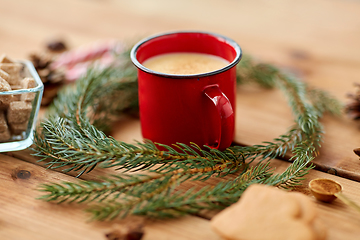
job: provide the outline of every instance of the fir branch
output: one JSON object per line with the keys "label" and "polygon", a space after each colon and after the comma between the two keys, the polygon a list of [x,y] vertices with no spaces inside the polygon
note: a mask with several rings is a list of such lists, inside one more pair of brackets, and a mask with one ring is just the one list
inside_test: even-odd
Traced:
{"label": "fir branch", "polygon": [[207,178],[211,176],[216,172],[226,173],[226,169],[229,169],[229,163],[220,164],[201,168],[198,166],[178,169],[171,172],[167,171],[161,172],[154,174],[146,174],[129,175],[125,174],[117,175],[113,175],[113,178],[103,178],[103,182],[88,181],[84,181],[78,184],[67,182],[63,182],[62,186],[61,184],[49,185],[45,184],[41,186],[39,190],[51,193],[40,198],[49,201],[56,201],[63,202],[68,201],[72,202],[76,201],[80,202],[93,201],[101,195],[106,195],[101,200],[101,201],[113,194],[116,193],[114,199],[118,198],[120,194],[126,194],[134,196],[135,191],[139,197],[144,198],[143,194],[147,192],[153,194],[154,192],[159,190],[160,186],[170,186],[172,182],[176,181],[179,184],[190,179],[195,180],[203,180],[207,173],[208,174]]}
{"label": "fir branch", "polygon": [[328,93],[320,89],[312,88],[308,86],[307,87],[307,95],[312,103],[314,107],[319,113],[321,115],[327,112],[331,114],[336,116],[340,116],[344,108],[344,105]]}
{"label": "fir branch", "polygon": [[[112,138],[106,137],[106,135],[88,123],[83,122],[83,127],[87,123],[87,127],[80,131],[73,127],[69,127],[66,120],[58,117],[55,119],[49,118],[47,122],[42,123],[42,135],[46,137],[46,141],[37,135],[35,140],[38,144],[38,152],[33,155],[42,158],[38,161],[46,160],[48,165],[52,168],[60,168],[67,167],[64,171],[81,170],[80,174],[93,169],[98,163],[103,163],[102,167],[116,167],[128,171],[150,170],[155,172],[164,171],[169,172],[181,169],[186,172],[188,169],[214,167],[220,164],[227,164],[227,173],[231,173],[243,164],[241,154],[232,152],[228,150],[221,152],[215,149],[210,149],[206,151],[193,144],[192,152],[189,147],[183,144],[179,144],[177,148],[183,150],[179,152],[167,145],[167,151],[160,151],[153,143],[149,141],[135,145],[119,142]],[[225,173],[225,169],[221,172]],[[150,169],[156,167],[154,170]],[[196,149],[199,153],[195,152]]]}
{"label": "fir branch", "polygon": [[[95,219],[102,220],[134,214],[162,217],[171,217],[188,213],[195,213],[203,209],[223,208],[235,202],[250,184],[259,183],[288,188],[297,185],[311,167],[310,162],[316,153],[316,148],[320,146],[322,127],[318,120],[324,111],[336,112],[336,100],[323,91],[318,90],[309,92],[306,84],[282,73],[279,69],[267,64],[257,64],[250,58],[244,58],[239,66],[238,81],[250,83],[255,82],[269,88],[277,87],[283,90],[286,94],[295,119],[295,125],[286,133],[265,144],[244,147],[236,146],[220,151],[207,147],[203,149],[194,144],[188,146],[181,143],[171,146],[157,144],[147,141],[143,143],[131,144],[119,142],[105,134],[101,129],[109,128],[109,123],[101,126],[98,124],[105,121],[111,123],[113,117],[129,109],[137,109],[137,88],[136,75],[133,68],[129,66],[129,59],[122,56],[122,67],[110,68],[99,71],[92,69],[72,87],[66,88],[59,96],[35,137],[36,148],[34,153],[51,168],[64,168],[64,171],[80,171],[79,175],[90,171],[99,165],[103,167],[116,167],[124,171],[139,172],[134,175],[121,174],[110,178],[105,178],[100,182],[85,181],[80,183],[68,183],[42,185],[40,190],[48,193],[40,199],[59,202],[98,203],[89,209]],[[221,181],[215,187],[207,186],[199,190],[180,191],[176,187],[185,181],[198,180],[204,181],[213,176],[220,177],[232,173],[237,173],[238,177],[229,181]],[[282,173],[274,175],[267,162],[275,157],[282,157],[288,152],[292,153],[292,164]],[[261,162],[252,168],[247,167],[256,158],[260,158]],[[333,107],[326,106],[330,102],[334,102]],[[164,150],[158,150],[160,145]]]}
{"label": "fir branch", "polygon": [[304,177],[313,166],[309,163],[314,159],[313,154],[316,150],[312,143],[309,141],[304,141],[297,146],[293,151],[294,155],[292,158],[293,162],[284,172],[280,174],[276,174],[271,176],[264,181],[264,184],[281,187],[282,188],[290,188],[300,184],[300,181],[304,180],[303,176]]}
{"label": "fir branch", "polygon": [[[106,138],[102,132],[93,127],[84,114],[77,116],[72,116],[71,112],[77,112],[87,108],[75,103],[80,102],[79,98],[81,98],[84,89],[97,89],[103,85],[103,78],[98,76],[94,77],[90,72],[87,77],[78,81],[79,83],[73,94],[69,93],[61,94],[55,105],[57,113],[63,114],[67,112],[64,107],[71,110],[66,117],[70,121],[64,121],[70,128],[64,128],[64,135],[70,135],[68,139],[62,137],[56,141],[49,139],[54,144],[60,145],[55,147],[61,149],[63,152],[56,152],[53,150],[54,146],[48,147],[40,145],[41,150],[36,155],[45,160],[57,156],[47,164],[52,166],[56,165],[60,167],[71,165],[67,170],[82,169],[90,169],[100,162],[107,161],[111,162],[110,166],[118,165],[129,170],[140,167],[139,162],[147,169],[159,163],[164,163],[163,152],[150,148],[140,153],[137,145],[133,146],[123,143],[118,143],[110,138]],[[292,129],[287,133],[274,140],[275,144],[261,145],[254,146],[252,152],[250,147],[243,150],[250,151],[247,155],[253,159],[259,155],[263,155],[265,160],[268,156],[272,158],[284,155],[288,149],[292,149],[298,139],[303,138],[302,134],[297,127]],[[287,81],[286,89],[293,92],[287,95],[291,97],[299,95],[298,99],[291,99],[291,103],[297,116],[297,121],[303,121],[298,125],[303,128],[308,128],[307,124],[314,122],[314,110],[312,109],[305,113],[300,111],[309,110],[309,106],[301,106],[302,98],[305,98],[298,93],[304,90],[304,86],[297,81]],[[252,68],[248,66],[251,78],[265,76],[273,82],[279,81],[278,70],[271,66],[258,64]],[[57,118],[53,117],[44,123],[49,133],[43,131],[42,135],[57,138],[59,130],[57,125],[61,124]],[[177,152],[168,148],[167,159],[168,165],[173,162],[180,159]],[[71,148],[74,144],[72,139],[76,139],[77,143],[86,140],[77,148]],[[239,149],[235,149],[235,153],[233,158],[238,158],[240,153],[244,155]],[[109,70],[105,70],[100,76],[109,76]],[[190,152],[182,158],[194,158]],[[81,116],[84,121],[80,121],[81,125],[73,123],[78,123]],[[101,141],[106,142],[103,146],[97,143]],[[91,83],[96,87],[85,87]],[[192,163],[198,163],[197,159],[192,159]],[[267,74],[259,74],[259,69]],[[61,162],[61,159],[69,159],[69,161]],[[74,155],[66,153],[68,149]],[[88,129],[92,130],[95,133],[91,134]],[[119,152],[119,148],[127,150]],[[301,109],[295,109],[300,105]],[[93,141],[99,137],[99,141]],[[168,159],[173,157],[174,161]],[[120,82],[124,85],[124,80]],[[88,83],[84,86],[83,82]],[[242,73],[247,71],[238,71]],[[88,97],[92,94],[86,94]],[[61,153],[65,155],[61,157]],[[43,141],[38,140],[39,143]],[[105,149],[98,148],[105,147]]]}
{"label": "fir branch", "polygon": [[113,218],[126,216],[127,214],[144,215],[151,217],[161,218],[168,217],[177,217],[186,214],[193,214],[197,213],[201,210],[210,209],[221,209],[235,202],[250,184],[257,183],[262,183],[263,180],[270,175],[270,169],[268,164],[260,164],[251,168],[243,174],[233,180],[227,182],[223,181],[214,186],[206,186],[199,190],[192,189],[185,191],[170,188],[160,194],[154,195],[147,201],[137,202],[136,204],[127,198],[121,200],[116,202],[108,202],[104,204],[94,204],[87,210],[92,213],[94,219],[99,220],[113,219]]}
{"label": "fir branch", "polygon": [[[244,84],[257,84],[264,88],[271,88],[279,87],[278,82],[279,73],[282,78],[290,78],[295,81],[299,81],[289,73],[285,73],[280,69],[273,66],[269,64],[259,63],[255,61],[249,56],[245,55],[237,66],[238,70],[237,77],[237,82],[239,85]],[[341,103],[327,92],[323,90],[310,87],[306,82],[302,82],[302,88],[306,88],[305,89],[304,93],[309,100],[320,115],[327,112],[334,115],[340,115],[344,107],[342,103]]]}
{"label": "fir branch", "polygon": [[95,125],[98,129],[106,129],[110,128],[112,121],[115,117],[129,109],[138,109],[137,84],[137,80],[136,69],[132,65],[127,55],[121,54],[119,58],[120,63],[104,69],[90,68],[85,76],[75,82],[75,86],[69,86],[62,89],[53,103],[47,111],[47,116],[69,119],[69,123],[77,123],[81,128],[81,123],[80,118],[91,121],[90,123]]}

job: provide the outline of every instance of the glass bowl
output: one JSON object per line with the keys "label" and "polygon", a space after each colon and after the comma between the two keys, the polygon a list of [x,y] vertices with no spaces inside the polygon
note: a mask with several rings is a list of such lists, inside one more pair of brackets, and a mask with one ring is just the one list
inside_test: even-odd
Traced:
{"label": "glass bowl", "polygon": [[21,69],[19,75],[19,79],[32,78],[31,83],[34,87],[24,89],[20,86],[12,86],[10,91],[0,91],[0,152],[5,152],[22,150],[32,145],[34,138],[34,133],[42,98],[44,87],[42,82],[32,63],[26,60],[16,61],[16,63],[21,63]]}

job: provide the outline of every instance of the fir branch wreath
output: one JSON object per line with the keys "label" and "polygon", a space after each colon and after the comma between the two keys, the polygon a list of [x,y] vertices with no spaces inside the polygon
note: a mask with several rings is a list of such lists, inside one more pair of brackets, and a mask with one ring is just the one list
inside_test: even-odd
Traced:
{"label": "fir branch wreath", "polygon": [[[207,148],[203,149],[194,144],[188,145],[181,143],[171,146],[156,144],[147,140],[133,144],[118,141],[104,133],[111,128],[111,123],[119,115],[138,110],[136,69],[130,61],[128,50],[119,56],[120,64],[103,69],[92,68],[72,86],[64,88],[47,112],[46,119],[42,121],[35,136],[35,155],[51,169],[61,168],[65,171],[77,171],[79,175],[89,172],[98,166],[103,168],[116,167],[118,174],[109,176],[99,181],[86,181],[43,184],[38,189],[44,193],[39,199],[58,203],[71,202],[86,204],[94,220],[108,220],[129,215],[144,215],[150,217],[174,217],[186,214],[193,214],[205,209],[222,209],[237,201],[249,185],[256,183],[286,188],[297,186],[312,167],[311,160],[315,157],[322,138],[323,129],[318,119],[326,112],[339,115],[343,106],[326,92],[319,89],[313,89],[305,83],[269,64],[255,62],[252,58],[245,56],[238,66],[238,74],[237,79],[239,84],[254,83],[267,88],[280,88],[286,94],[296,122],[286,133],[269,142],[252,146],[233,146],[223,151]],[[278,157],[282,157],[287,153],[291,154],[291,164],[283,173],[275,174],[269,164],[270,160]],[[220,179],[216,185],[208,185],[200,189],[178,190],[178,186],[186,181],[205,181],[211,177],[216,177]],[[233,173],[229,181],[221,177]],[[158,146],[165,147],[165,151],[158,150]],[[261,159],[255,164],[250,164],[256,159]]]}

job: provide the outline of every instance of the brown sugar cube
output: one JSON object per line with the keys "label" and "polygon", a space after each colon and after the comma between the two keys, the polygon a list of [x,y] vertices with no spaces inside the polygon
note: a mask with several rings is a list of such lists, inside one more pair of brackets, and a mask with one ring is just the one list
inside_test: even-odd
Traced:
{"label": "brown sugar cube", "polygon": [[10,131],[7,129],[3,132],[0,132],[0,142],[4,142],[9,140],[11,137]]}
{"label": "brown sugar cube", "polygon": [[[4,92],[11,91],[11,88],[8,82],[2,78],[0,76],[0,92]],[[13,95],[0,95],[0,102],[4,104],[9,104],[13,99]]]}
{"label": "brown sugar cube", "polygon": [[[36,82],[34,78],[25,78],[21,81],[21,85],[22,89],[28,89],[36,87]],[[21,100],[24,101],[31,101],[35,98],[35,94],[37,93],[25,93],[21,94]]]}
{"label": "brown sugar cube", "polygon": [[5,131],[9,128],[8,127],[5,117],[4,111],[0,111],[0,133]]}
{"label": "brown sugar cube", "polygon": [[4,70],[0,69],[0,77],[7,81],[9,81],[10,77],[10,75],[6,72]]}
{"label": "brown sugar cube", "polygon": [[9,104],[5,104],[1,102],[0,103],[0,111],[3,110],[7,110],[9,106]]}
{"label": "brown sugar cube", "polygon": [[14,90],[18,90],[23,89],[21,85],[11,85],[11,89]]}
{"label": "brown sugar cube", "polygon": [[0,63],[13,63],[13,61],[9,58],[8,58],[6,54],[2,54],[0,57]]}
{"label": "brown sugar cube", "polygon": [[1,92],[6,91],[11,91],[12,89],[9,83],[4,79],[0,77],[0,90]]}
{"label": "brown sugar cube", "polygon": [[9,77],[8,82],[10,85],[18,85],[20,80],[20,72],[22,68],[22,65],[19,63],[0,63],[0,69],[6,72],[10,75],[10,79]]}
{"label": "brown sugar cube", "polygon": [[[13,98],[14,96],[13,101],[21,101],[21,98],[22,94],[14,94],[13,96]],[[18,90],[23,89],[21,85],[11,85],[11,89],[14,90]]]}
{"label": "brown sugar cube", "polygon": [[13,101],[21,101],[21,95],[23,94],[17,94],[13,95]]}
{"label": "brown sugar cube", "polygon": [[31,103],[30,102],[20,101],[14,101],[10,103],[9,106],[7,113],[7,117],[8,123],[22,123],[28,121],[29,118],[31,113],[32,107]]}
{"label": "brown sugar cube", "polygon": [[22,123],[11,123],[10,126],[12,133],[15,133],[13,134],[18,135],[27,130],[28,122],[27,120],[26,122]]}
{"label": "brown sugar cube", "polygon": [[26,89],[35,88],[37,84],[36,83],[35,79],[31,77],[28,77],[24,78],[20,83],[22,84],[20,84],[23,89]]}

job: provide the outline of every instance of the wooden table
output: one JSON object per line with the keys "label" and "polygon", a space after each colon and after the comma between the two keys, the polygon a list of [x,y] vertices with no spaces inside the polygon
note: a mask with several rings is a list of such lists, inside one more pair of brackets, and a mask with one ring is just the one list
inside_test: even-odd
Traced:
{"label": "wooden table", "polygon": [[[345,103],[347,93],[355,91],[353,84],[360,81],[360,2],[349,0],[329,0],[277,1],[255,0],[251,1],[229,0],[191,0],[176,1],[154,0],[150,1],[80,0],[32,0],[0,0],[0,53],[6,53],[14,59],[25,59],[31,52],[39,50],[47,39],[62,36],[74,47],[98,40],[111,38],[132,41],[154,33],[177,30],[200,30],[220,33],[236,40],[242,47],[244,52],[264,61],[272,63],[295,72],[311,85],[328,91]],[[40,194],[35,190],[40,183],[63,181],[76,181],[72,175],[46,169],[30,155],[30,150],[0,154],[0,239],[12,240],[37,239],[106,239],[105,235],[117,229],[121,221],[101,223],[97,222],[87,222],[88,217],[80,206],[55,205],[34,199]],[[360,202],[360,160],[351,150],[360,146],[359,123],[344,116],[334,117],[325,115],[322,121],[326,131],[320,154],[314,161],[318,170],[312,170],[304,182],[304,186],[312,179],[321,177],[334,179],[344,185],[344,193],[355,201]],[[285,99],[280,91],[241,87],[238,91],[236,132],[235,143],[250,145],[270,140],[286,131],[293,121]],[[199,216],[190,216],[173,220],[146,222],[144,239],[220,239],[209,227],[210,213]],[[331,204],[320,203],[315,201],[321,217],[328,230],[328,239],[360,239],[360,214],[348,207],[338,200]],[[128,117],[115,126],[112,134],[116,139],[129,142],[135,139],[141,139],[139,120]],[[285,160],[274,160],[271,165],[280,171],[290,164]],[[98,169],[87,175],[83,175],[82,179],[95,179],[107,171]]]}

